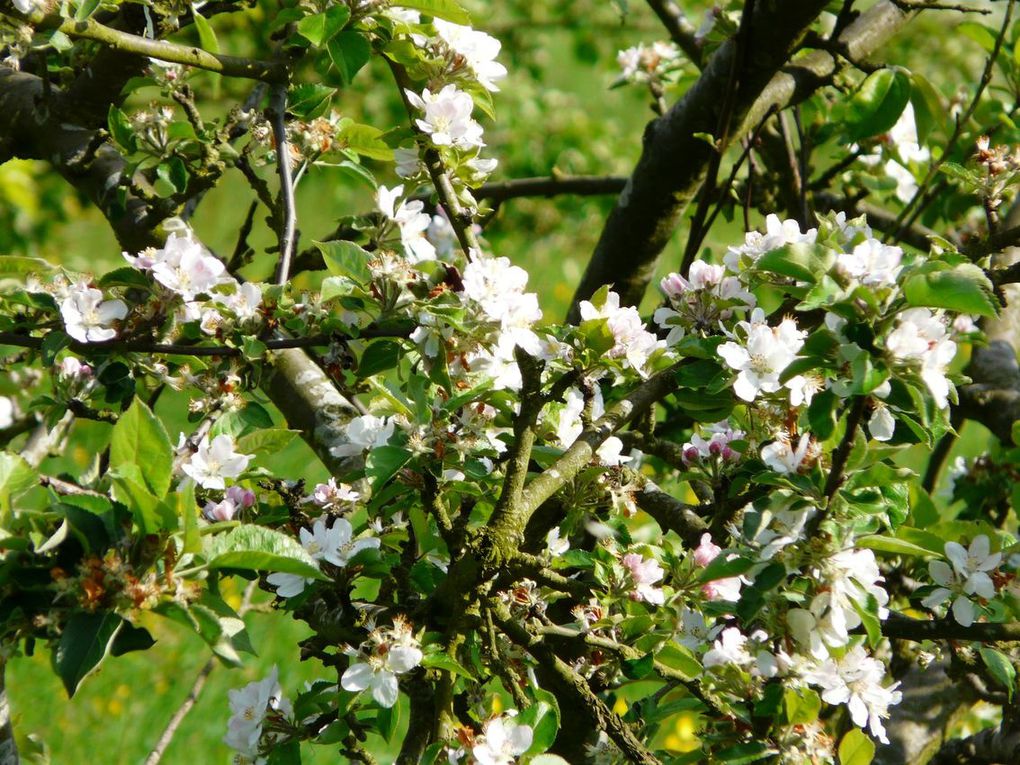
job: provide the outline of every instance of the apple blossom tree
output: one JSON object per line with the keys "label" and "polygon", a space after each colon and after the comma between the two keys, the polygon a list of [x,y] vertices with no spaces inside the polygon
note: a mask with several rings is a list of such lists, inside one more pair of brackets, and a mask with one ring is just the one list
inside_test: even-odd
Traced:
{"label": "apple blossom tree", "polygon": [[[321,678],[301,688],[283,667],[223,698],[223,734],[236,763],[297,763],[312,750],[330,750],[338,762],[379,762],[379,741],[395,742],[397,763],[1010,763],[1020,758],[1017,500],[1020,470],[1020,340],[1011,249],[1020,243],[1020,32],[1012,1],[955,4],[923,0],[725,0],[702,13],[672,0],[616,3],[617,24],[653,20],[645,42],[619,51],[616,86],[636,90],[652,110],[631,175],[496,178],[500,155],[488,145],[512,59],[485,29],[486,3],[473,3],[475,23],[456,0],[208,0],[0,0],[0,160],[31,159],[104,215],[124,254],[111,269],[87,271],[38,252],[8,210],[0,262],[0,631],[3,662],[44,645],[68,694],[125,651],[159,650],[146,626],[156,616],[199,634],[220,663],[243,664],[254,647],[223,591],[239,581],[273,599],[272,619],[303,621],[312,631],[299,648]],[[616,195],[564,321],[542,309],[526,270],[494,250],[489,234],[511,199],[564,195]],[[957,24],[964,18],[969,56],[955,73],[904,67],[895,41],[918,23]],[[294,187],[313,173],[372,189],[373,209],[335,209],[333,231],[303,231]],[[234,251],[213,251],[196,232],[204,195],[233,174],[246,182]],[[258,461],[300,436],[320,463],[323,480],[307,484]],[[79,424],[92,420],[105,435],[77,475],[49,469]],[[988,447],[980,457],[948,461],[964,422],[980,423]],[[182,429],[160,404],[173,391],[188,397],[188,426]],[[19,761],[4,697],[0,763]],[[265,254],[247,241],[258,214],[275,234]],[[382,73],[369,99],[356,86],[371,68]],[[669,735],[681,717],[695,722],[689,741]],[[521,25],[544,4],[511,4]],[[147,762],[158,763],[175,726],[170,724]],[[949,501],[933,494],[951,471]],[[985,716],[960,723],[981,702]]]}

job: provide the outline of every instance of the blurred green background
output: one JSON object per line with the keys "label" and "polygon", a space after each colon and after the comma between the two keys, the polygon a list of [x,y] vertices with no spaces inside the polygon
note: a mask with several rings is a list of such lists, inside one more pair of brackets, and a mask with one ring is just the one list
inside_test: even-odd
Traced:
{"label": "blurred green background", "polygon": [[[666,39],[657,20],[643,3],[603,0],[478,2],[469,2],[477,26],[501,38],[510,75],[496,96],[497,123],[485,123],[489,155],[501,161],[493,180],[551,174],[627,175],[639,155],[642,130],[652,114],[641,86],[609,89],[617,74],[616,52],[635,43]],[[112,659],[68,702],[45,652],[13,659],[7,672],[15,725],[29,762],[77,763],[94,758],[115,765],[142,762],[209,656],[200,639],[153,619],[158,644],[150,651]],[[118,245],[100,215],[41,163],[14,161],[0,167],[0,249],[11,254],[34,254],[77,270],[98,273],[121,264]],[[548,322],[561,320],[614,198],[563,198],[521,199],[504,204],[484,234],[492,250],[527,268]],[[324,677],[318,664],[299,662],[297,642],[307,633],[303,625],[267,614],[267,596],[261,592],[262,606],[247,616],[257,654],[241,669],[217,668],[162,761],[170,765],[229,761],[229,750],[221,743],[228,715],[227,690],[261,678],[277,664],[284,690],[292,695],[305,681]],[[946,34],[947,15],[923,19],[891,45],[887,59],[924,72],[950,98],[960,82],[972,82],[981,62],[981,49],[965,36]],[[302,244],[327,235],[339,217],[372,209],[372,189],[326,168],[306,175],[297,191]],[[234,171],[202,203],[192,225],[214,251],[230,253],[253,193]],[[375,61],[335,103],[341,114],[385,129],[401,123],[403,115],[386,68]],[[263,32],[272,7],[263,1],[249,12],[215,17],[212,23],[224,52],[245,52]],[[246,86],[200,72],[193,80],[206,119],[220,116],[247,95]],[[87,423],[78,427],[67,453],[46,469],[81,471],[105,442],[107,426]],[[297,441],[271,461],[278,474],[313,480],[325,477],[307,448]],[[186,398],[165,395],[158,406],[172,434],[185,428]],[[743,237],[742,222],[719,220],[706,243],[714,252]],[[953,453],[977,454],[987,445],[987,433],[969,424]],[[682,252],[683,226],[662,259],[662,273],[677,268]],[[275,241],[260,212],[250,241],[258,252]],[[307,748],[307,762],[336,762],[333,750]],[[265,278],[271,256],[260,257],[247,270],[248,277]],[[156,94],[133,93],[124,110],[144,108]],[[683,2],[696,25],[709,3]],[[387,168],[373,167],[381,181],[393,186],[398,179]],[[904,463],[923,470],[921,452],[905,455]],[[393,754],[378,740],[371,745],[385,763]],[[678,729],[677,748],[683,748],[693,732]],[[666,96],[673,102],[693,72]]]}

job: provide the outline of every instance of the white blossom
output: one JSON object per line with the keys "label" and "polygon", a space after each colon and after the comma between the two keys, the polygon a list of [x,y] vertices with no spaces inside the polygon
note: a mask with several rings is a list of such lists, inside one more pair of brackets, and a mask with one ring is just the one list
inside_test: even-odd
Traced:
{"label": "white blossom", "polygon": [[270,712],[276,712],[286,717],[292,716],[293,712],[291,704],[283,695],[278,680],[278,669],[274,666],[269,675],[263,680],[250,683],[242,688],[228,691],[228,695],[231,711],[225,743],[250,761],[257,761],[259,753],[259,744],[262,737],[264,720]]}
{"label": "white blossom", "polygon": [[676,46],[671,43],[661,42],[656,42],[650,45],[641,44],[618,52],[617,57],[617,62],[621,70],[621,78],[626,81],[635,82],[647,81],[661,74],[663,69],[670,63],[678,59],[680,54]]}
{"label": "white blossom", "polygon": [[489,91],[499,91],[495,81],[503,79],[507,73],[506,67],[495,60],[500,51],[501,45],[500,41],[484,32],[436,18],[432,22],[440,37],[449,47],[463,58],[474,74],[479,83]]}
{"label": "white blossom", "polygon": [[988,573],[1001,565],[1002,553],[990,553],[990,541],[986,535],[978,535],[972,541],[968,549],[955,542],[945,543],[945,553],[952,566],[938,560],[929,562],[929,575],[939,586],[922,601],[924,607],[933,608],[952,598],[953,602],[951,609],[954,619],[963,626],[968,627],[976,620],[976,609],[969,596],[975,595],[986,600],[995,597],[996,591],[995,585]]}
{"label": "white blossom", "polygon": [[424,203],[420,200],[403,201],[396,207],[396,202],[404,192],[404,185],[399,185],[391,189],[381,184],[376,193],[377,208],[390,220],[396,223],[399,229],[402,244],[409,261],[413,264],[436,259],[436,249],[425,235],[431,223],[432,217],[423,211]]}
{"label": "white blossom", "polygon": [[754,661],[746,646],[748,639],[737,627],[730,627],[723,630],[711,649],[704,655],[702,663],[706,669],[717,666],[731,664],[739,666],[746,666]]}
{"label": "white blossom", "polygon": [[100,342],[110,340],[116,337],[117,333],[111,326],[114,321],[124,319],[127,315],[128,309],[124,301],[118,299],[103,301],[103,294],[100,290],[79,284],[72,287],[62,301],[60,309],[67,334],[81,342]]}
{"label": "white blossom", "polygon": [[126,258],[137,268],[150,271],[154,279],[187,301],[192,301],[200,294],[207,294],[218,285],[231,282],[232,278],[226,274],[224,263],[208,253],[202,245],[187,232],[174,232],[168,238],[164,248],[157,250],[146,250],[134,259],[125,254]]}
{"label": "white blossom", "polygon": [[608,329],[614,338],[614,344],[607,354],[610,358],[621,358],[635,371],[644,376],[646,363],[653,352],[663,347],[663,343],[657,339],[655,335],[645,330],[644,324],[636,308],[632,306],[620,307],[620,297],[617,293],[609,291],[602,306],[597,307],[587,300],[580,303],[580,316],[583,321],[606,319]]}
{"label": "white blossom", "polygon": [[902,269],[901,263],[903,254],[901,247],[886,245],[876,239],[870,238],[855,246],[852,252],[840,254],[837,259],[837,267],[841,272],[867,286],[878,287],[895,285],[897,277]]}
{"label": "white blossom", "polygon": [[533,730],[529,725],[515,723],[516,710],[509,710],[506,715],[490,719],[483,724],[481,737],[475,741],[471,752],[478,765],[511,765],[532,746]]}
{"label": "white blossom", "polygon": [[427,87],[420,95],[409,90],[405,91],[409,101],[414,107],[424,112],[423,117],[416,119],[417,126],[428,135],[436,146],[449,146],[462,149],[477,148],[483,146],[481,126],[471,116],[474,105],[470,95],[457,89],[455,85],[450,84],[434,95]]}
{"label": "white blossom", "polygon": [[335,445],[329,450],[334,456],[341,457],[356,455],[387,444],[395,429],[395,425],[391,418],[368,414],[353,418],[345,428],[347,443]]}
{"label": "white blossom", "polygon": [[822,689],[821,697],[828,704],[846,704],[855,725],[868,728],[882,743],[888,743],[883,722],[889,715],[888,708],[900,702],[902,695],[897,689],[899,682],[886,687],[882,685],[885,674],[884,664],[868,655],[862,646],[854,646],[840,660],[829,659],[805,675],[808,682]]}
{"label": "white blossom", "polygon": [[885,338],[885,347],[897,360],[920,363],[920,375],[932,394],[938,406],[945,409],[948,405],[949,383],[945,373],[956,352],[957,347],[940,316],[927,308],[918,307],[907,309],[898,315],[898,326]]}
{"label": "white blossom", "polygon": [[895,419],[887,406],[881,403],[877,402],[867,424],[868,430],[874,440],[881,441],[887,441],[891,439],[895,430]]}
{"label": "white blossom", "polygon": [[802,243],[815,243],[817,236],[817,229],[811,229],[806,232],[802,232],[797,220],[780,220],[776,214],[769,214],[766,218],[766,232],[763,234],[757,231],[748,232],[745,236],[745,243],[741,246],[728,248],[727,253],[724,257],[724,263],[732,272],[739,272],[741,268],[741,261],[746,259],[752,263],[756,262],[765,253],[789,244]]}
{"label": "white blossom", "polygon": [[205,489],[225,489],[225,479],[235,479],[247,469],[249,462],[253,459],[253,455],[236,453],[233,439],[228,434],[219,434],[210,442],[207,435],[202,438],[195,453],[182,466],[183,471]]}
{"label": "white blossom", "polygon": [[782,474],[796,474],[803,465],[811,444],[810,434],[802,434],[795,449],[788,434],[784,433],[777,440],[761,448],[761,459],[772,471]]}
{"label": "white blossom", "polygon": [[381,646],[385,651],[372,653],[365,660],[352,663],[340,678],[343,689],[352,692],[358,692],[369,689],[374,700],[382,707],[389,708],[396,704],[399,688],[397,676],[410,671],[419,665],[423,657],[421,650],[415,645]]}
{"label": "white blossom", "polygon": [[[327,526],[327,518],[316,520],[311,530],[302,527],[299,533],[300,541],[306,552],[316,561],[324,561],[341,568],[345,567],[354,556],[365,549],[379,549],[380,539],[372,537],[353,539],[353,527],[345,518],[335,519],[332,526]],[[277,588],[277,594],[281,597],[293,597],[301,593],[314,580],[295,574],[279,572],[268,575],[267,582]]]}
{"label": "white blossom", "polygon": [[733,388],[736,394],[745,401],[753,401],[760,392],[771,393],[778,391],[782,387],[779,376],[796,357],[804,342],[805,332],[798,330],[793,318],[786,318],[775,329],[764,323],[764,311],[756,307],[749,322],[741,322],[737,325],[745,331],[746,339],[743,345],[733,341],[729,341],[719,346],[718,353],[729,367],[739,372]]}

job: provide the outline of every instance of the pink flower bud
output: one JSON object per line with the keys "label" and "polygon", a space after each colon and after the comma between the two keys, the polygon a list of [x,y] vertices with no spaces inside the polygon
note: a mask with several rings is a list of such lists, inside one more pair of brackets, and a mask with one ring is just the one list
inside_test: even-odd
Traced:
{"label": "pink flower bud", "polygon": [[720,554],[723,549],[711,542],[711,534],[705,533],[702,537],[699,545],[694,551],[694,558],[696,563],[700,566],[706,566]]}
{"label": "pink flower bud", "polygon": [[245,509],[252,507],[255,504],[256,496],[254,492],[239,486],[231,486],[226,491],[226,498],[238,506]]}
{"label": "pink flower bud", "polygon": [[700,457],[699,450],[693,446],[688,446],[683,452],[683,458],[685,462],[689,464],[698,461]]}

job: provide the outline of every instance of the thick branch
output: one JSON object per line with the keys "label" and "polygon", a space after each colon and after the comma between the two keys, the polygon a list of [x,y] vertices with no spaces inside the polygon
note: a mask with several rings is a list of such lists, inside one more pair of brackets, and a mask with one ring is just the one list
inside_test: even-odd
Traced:
{"label": "thick branch", "polygon": [[282,63],[211,53],[194,46],[183,45],[163,40],[155,40],[108,27],[92,19],[78,21],[38,12],[27,17],[37,28],[57,30],[74,39],[89,39],[123,52],[177,64],[191,66],[229,76],[284,84],[287,80],[287,69]]}
{"label": "thick branch", "polygon": [[[579,301],[588,298],[602,285],[613,284],[626,304],[639,303],[662,251],[700,187],[715,150],[695,134],[716,131],[722,92],[729,80],[737,43],[730,39],[712,57],[698,81],[668,113],[646,127],[643,154],[611,214],[574,299],[570,318],[576,321]],[[845,60],[830,51],[816,51],[787,65],[795,46],[827,3],[814,0],[761,2],[756,13],[745,66],[737,75],[738,88],[733,105],[733,124],[742,126],[730,132],[733,140],[747,133],[770,109],[781,109],[804,100],[841,70]],[[870,9],[840,35],[837,46],[848,58],[855,60],[866,57],[883,44],[907,19],[907,15],[885,0]]]}
{"label": "thick branch", "polygon": [[918,620],[892,613],[882,626],[883,635],[890,638],[909,640],[917,642],[937,639],[981,642],[1020,641],[1020,622],[1000,623],[975,623],[966,627],[949,618],[938,620]]}

